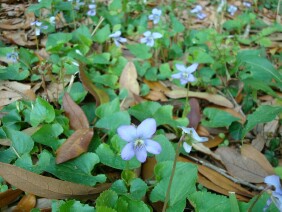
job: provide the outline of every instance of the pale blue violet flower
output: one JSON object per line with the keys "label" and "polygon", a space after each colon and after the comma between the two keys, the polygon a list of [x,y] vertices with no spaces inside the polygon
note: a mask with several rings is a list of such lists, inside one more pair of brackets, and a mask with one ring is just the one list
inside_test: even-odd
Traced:
{"label": "pale blue violet flower", "polygon": [[197,6],[193,8],[190,12],[195,14],[201,12],[203,8],[202,7],[201,5],[197,5]]}
{"label": "pale blue violet flower", "polygon": [[57,24],[56,23],[55,20],[57,19],[53,16],[52,15],[49,19],[49,22],[53,25]]}
{"label": "pale blue violet flower", "polygon": [[121,138],[127,142],[127,143],[121,152],[121,156],[123,160],[129,160],[135,156],[141,163],[145,162],[145,161],[147,157],[147,152],[154,154],[160,154],[161,150],[162,150],[161,145],[157,142],[151,139],[151,138],[156,131],[156,123],[155,119],[151,118],[148,118],[141,122],[139,126],[136,129],[136,127],[132,125],[128,125],[120,126],[117,130],[118,134]]}
{"label": "pale blue violet flower", "polygon": [[153,21],[154,24],[157,24],[160,20],[160,16],[161,18],[162,11],[156,8],[155,7],[152,11],[152,15],[151,13],[148,18],[149,18],[149,20]]}
{"label": "pale blue violet flower", "polygon": [[279,176],[275,175],[272,175],[270,176],[265,177],[264,181],[268,186],[272,186],[276,188],[275,189],[271,194],[271,198],[269,199],[268,200],[265,207],[264,206],[264,210],[265,212],[273,201],[274,203],[279,210],[282,211],[282,187],[281,185]]}
{"label": "pale blue violet flower", "polygon": [[127,41],[127,39],[122,37],[121,36],[121,31],[117,31],[114,33],[109,35],[110,38],[113,38],[115,45],[119,47],[121,44],[122,43],[128,42]]}
{"label": "pale blue violet flower", "polygon": [[16,52],[10,52],[12,53],[7,53],[6,56],[7,59],[12,61],[13,63],[17,62],[18,58],[18,53]]}
{"label": "pale blue violet flower", "polygon": [[155,42],[154,40],[162,37],[162,34],[161,34],[157,32],[153,32],[153,33],[149,31],[147,31],[144,33],[142,34],[146,37],[142,38],[141,38],[140,42],[143,43],[144,43],[148,46],[153,47]]}
{"label": "pale blue violet flower", "polygon": [[74,6],[75,11],[76,10],[80,10],[80,7],[84,5],[85,3],[84,2],[80,2],[80,0],[76,0]]}
{"label": "pale blue violet flower", "polygon": [[253,5],[249,2],[245,1],[243,2],[243,6],[244,6],[248,8],[249,8]]}
{"label": "pale blue violet flower", "polygon": [[179,72],[180,73],[173,74],[171,77],[174,79],[180,79],[180,83],[183,85],[187,84],[188,82],[192,82],[196,81],[196,79],[193,75],[192,73],[195,72],[199,64],[195,63],[188,67],[186,67],[182,64],[176,64],[176,67]]}
{"label": "pale blue violet flower", "polygon": [[88,7],[89,7],[89,11],[87,13],[88,16],[95,16],[96,14],[96,5],[94,4],[89,4]]}
{"label": "pale blue violet flower", "polygon": [[[191,128],[181,127],[184,133],[188,134],[190,138],[190,141],[193,143],[201,142],[205,142],[209,140],[208,139],[207,137],[200,137],[197,133],[194,128]],[[183,145],[184,150],[188,153],[190,153],[190,152],[192,148],[192,146],[186,142],[184,142]]]}
{"label": "pale blue violet flower", "polygon": [[47,29],[48,27],[49,26],[44,26],[43,27],[42,22],[36,21],[32,22],[31,21],[31,26],[35,26],[35,35],[38,36],[40,35],[42,29]]}
{"label": "pale blue violet flower", "polygon": [[197,13],[197,15],[196,15],[198,19],[202,20],[206,18],[208,16],[204,13],[200,12],[201,13]]}
{"label": "pale blue violet flower", "polygon": [[230,5],[227,10],[230,15],[233,16],[236,12],[238,10],[236,6],[232,5]]}

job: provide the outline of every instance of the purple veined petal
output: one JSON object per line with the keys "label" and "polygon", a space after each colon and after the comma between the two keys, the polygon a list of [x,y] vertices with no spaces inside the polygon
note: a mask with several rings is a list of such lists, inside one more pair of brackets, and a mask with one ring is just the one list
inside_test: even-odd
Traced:
{"label": "purple veined petal", "polygon": [[147,31],[142,34],[146,37],[152,36],[150,35],[153,34],[149,31]]}
{"label": "purple veined petal", "polygon": [[280,177],[276,175],[272,175],[268,176],[264,178],[264,182],[267,184],[275,187],[275,191],[282,194],[282,190],[280,182]]}
{"label": "purple veined petal", "polygon": [[152,33],[152,37],[155,39],[162,38],[163,36],[163,35],[157,32],[153,32],[155,33]]}
{"label": "purple veined petal", "polygon": [[145,147],[141,148],[137,150],[135,150],[135,152],[137,160],[141,162],[142,163],[146,161],[147,156],[147,152]]}
{"label": "purple veined petal", "polygon": [[202,11],[202,6],[200,5],[196,5],[196,7],[195,7],[189,12],[194,13],[200,13],[198,12]]}
{"label": "purple veined petal", "polygon": [[152,47],[154,46],[154,39],[147,39],[146,41],[146,45]]}
{"label": "purple veined petal", "polygon": [[134,126],[130,125],[122,125],[124,126],[120,126],[117,130],[118,135],[124,140],[127,142],[133,142],[137,137],[136,128]]}
{"label": "purple veined petal", "polygon": [[146,38],[141,38],[140,41],[142,43],[146,43],[147,42],[147,38],[145,37]]}
{"label": "purple veined petal", "polygon": [[199,12],[201,13],[197,13],[197,18],[201,20],[205,19],[207,16],[205,13]]}
{"label": "purple veined petal", "polygon": [[197,68],[199,64],[197,63],[192,64],[191,66],[187,67],[187,73],[190,74],[196,71]]}
{"label": "purple veined petal", "polygon": [[157,142],[153,140],[149,139],[146,139],[145,142],[146,150],[151,153],[154,154],[160,154],[160,153],[162,149],[161,145]]}
{"label": "purple veined petal", "polygon": [[88,5],[89,9],[93,10],[94,8],[95,10],[96,6],[95,4],[92,4]]}
{"label": "purple veined petal", "polygon": [[119,37],[121,35],[121,31],[117,31],[109,35],[109,37]]}
{"label": "purple veined petal", "polygon": [[146,119],[140,123],[140,124],[137,128],[137,137],[143,139],[147,139],[151,138],[156,131],[156,123],[155,119],[151,118],[148,118]]}
{"label": "purple veined petal", "polygon": [[181,72],[185,72],[187,68],[186,69],[185,65],[181,64],[177,64],[175,65],[177,70]]}
{"label": "purple veined petal", "polygon": [[182,73],[177,73],[170,76],[174,79],[181,79],[182,75]]}
{"label": "purple veined petal", "polygon": [[280,212],[281,210],[282,212],[282,193],[272,192],[272,197],[273,197],[272,199],[275,205],[276,205]]}
{"label": "purple veined petal", "polygon": [[180,84],[183,85],[187,84],[189,82],[188,79],[180,78]]}
{"label": "purple veined petal", "polygon": [[131,143],[127,143],[123,148],[121,152],[121,156],[123,160],[129,160],[134,157],[135,153],[134,149],[134,145],[132,141]]}
{"label": "purple veined petal", "polygon": [[184,141],[183,146],[184,150],[188,153],[190,153],[192,149],[192,146],[188,144],[185,142]]}
{"label": "purple veined petal", "polygon": [[157,24],[160,20],[159,16],[157,19],[156,17],[153,21],[154,24]]}
{"label": "purple veined petal", "polygon": [[152,10],[152,14],[156,15],[161,16],[162,12],[162,11],[156,8],[155,8]]}
{"label": "purple veined petal", "polygon": [[92,9],[93,10],[89,10],[87,13],[88,16],[95,16],[96,14],[96,10]]}
{"label": "purple veined petal", "polygon": [[35,25],[38,27],[40,27],[42,24],[42,22],[36,21]]}
{"label": "purple veined petal", "polygon": [[198,142],[204,142],[208,141],[208,138],[206,137],[200,137],[197,133],[194,128],[191,128],[181,127],[184,133],[191,134],[192,138]]}
{"label": "purple veined petal", "polygon": [[154,15],[152,14],[151,13],[148,17],[149,20],[154,20]]}
{"label": "purple veined petal", "polygon": [[127,42],[127,39],[122,37],[119,37],[117,40],[122,43],[123,43]]}
{"label": "purple veined petal", "polygon": [[187,80],[190,82],[195,82],[196,80],[196,78],[191,74],[190,73]]}
{"label": "purple veined petal", "polygon": [[121,44],[119,43],[118,39],[114,39],[114,42],[117,47],[120,47]]}

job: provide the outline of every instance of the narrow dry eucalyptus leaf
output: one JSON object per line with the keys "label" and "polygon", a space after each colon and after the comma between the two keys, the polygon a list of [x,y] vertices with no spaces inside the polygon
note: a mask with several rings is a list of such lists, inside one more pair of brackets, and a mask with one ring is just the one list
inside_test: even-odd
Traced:
{"label": "narrow dry eucalyptus leaf", "polygon": [[91,93],[91,95],[95,98],[97,106],[101,104],[109,102],[109,97],[107,93],[103,90],[95,86],[87,76],[84,70],[82,69],[84,69],[83,65],[80,64],[79,68],[80,78],[83,85],[86,90]]}
{"label": "narrow dry eucalyptus leaf", "polygon": [[220,147],[214,152],[221,156],[222,163],[224,164],[229,173],[233,176],[252,183],[261,183],[263,182],[265,177],[269,175],[268,172],[263,169],[262,165],[258,163],[258,162],[246,157],[241,155],[238,151],[229,147]]}
{"label": "narrow dry eucalyptus leaf", "polygon": [[0,174],[7,182],[21,190],[34,195],[51,199],[77,199],[84,200],[96,198],[100,192],[108,189],[112,184],[101,184],[94,187],[87,186],[73,183],[56,179],[49,177],[42,176],[37,174],[12,165],[0,162]]}
{"label": "narrow dry eucalyptus leaf", "polygon": [[78,129],[63,143],[57,151],[56,154],[56,163],[59,164],[65,162],[69,160],[77,157],[83,153],[87,151],[89,145],[94,133],[92,129]]}
{"label": "narrow dry eucalyptus leaf", "polygon": [[[204,99],[217,105],[223,106],[228,108],[232,108],[234,107],[232,103],[226,98],[220,95],[216,94],[212,94],[204,92],[197,92],[189,91],[188,97],[192,97]],[[166,96],[167,96],[173,99],[184,98],[185,98],[187,94],[187,90],[185,89],[179,89],[181,88],[165,92]]]}
{"label": "narrow dry eucalyptus leaf", "polygon": [[65,93],[63,97],[63,105],[65,112],[66,116],[69,118],[70,122],[70,128],[74,130],[85,129],[89,128],[89,124],[86,116],[82,109],[73,101],[68,93]]}

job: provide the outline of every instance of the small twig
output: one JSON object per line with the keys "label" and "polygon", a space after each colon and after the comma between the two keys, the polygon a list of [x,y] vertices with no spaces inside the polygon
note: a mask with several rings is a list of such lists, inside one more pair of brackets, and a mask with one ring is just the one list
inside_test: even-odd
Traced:
{"label": "small twig", "polygon": [[278,1],[277,10],[276,19],[277,23],[280,23],[281,19],[280,21],[279,15],[280,9],[281,0]]}
{"label": "small twig", "polygon": [[227,171],[217,167],[209,163],[208,163],[196,158],[189,155],[187,155],[187,157],[198,163],[200,163],[202,165],[212,169],[213,170],[219,173],[227,178],[231,180],[235,183],[243,185],[253,189],[254,190],[260,191],[264,189],[265,188],[259,187],[257,186],[245,181],[244,180],[233,177],[227,174]]}
{"label": "small twig", "polygon": [[91,35],[92,37],[94,35],[104,20],[104,17],[100,17],[99,21],[97,25],[93,31]]}
{"label": "small twig", "polygon": [[11,145],[11,147],[15,153],[18,158],[22,158],[20,156],[14,147]]}

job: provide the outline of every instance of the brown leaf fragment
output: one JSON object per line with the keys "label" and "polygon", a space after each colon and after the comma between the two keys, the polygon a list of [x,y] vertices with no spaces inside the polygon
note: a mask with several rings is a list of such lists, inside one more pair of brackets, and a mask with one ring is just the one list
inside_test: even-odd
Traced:
{"label": "brown leaf fragment", "polygon": [[22,197],[22,198],[19,202],[16,207],[13,211],[15,212],[19,211],[17,212],[28,212],[35,207],[36,203],[36,199],[35,195],[31,194],[26,194],[26,195]]}
{"label": "brown leaf fragment", "polygon": [[86,116],[82,109],[73,101],[68,93],[65,93],[63,97],[63,105],[65,112],[66,116],[69,118],[70,122],[70,128],[74,130],[85,129],[89,128],[89,124]]}
{"label": "brown leaf fragment", "polygon": [[4,206],[8,205],[16,200],[23,192],[22,190],[18,189],[12,190],[14,189],[8,189],[8,190],[4,192],[0,192],[0,208],[4,207]]}
{"label": "brown leaf fragment", "polygon": [[84,69],[83,65],[81,64],[80,63],[79,73],[80,79],[84,87],[87,91],[91,93],[91,95],[95,98],[97,106],[101,104],[109,102],[109,97],[107,93],[103,90],[95,86],[88,77],[83,69]]}
{"label": "brown leaf fragment", "polygon": [[35,47],[36,45],[36,41],[32,41],[28,38],[26,33],[23,31],[3,31],[3,37],[8,40],[9,43],[16,44],[21,46],[30,47]]}
{"label": "brown leaf fragment", "polygon": [[[226,98],[223,96],[216,94],[212,94],[204,92],[197,92],[189,91],[188,97],[192,97],[204,99],[217,105],[229,108],[233,108],[234,107],[232,103]],[[167,96],[174,99],[183,98],[185,98],[187,94],[187,91],[188,90],[179,88],[171,91],[167,91],[165,92],[166,96]]]}
{"label": "brown leaf fragment", "polygon": [[263,136],[262,133],[258,133],[260,134],[257,134],[255,139],[253,139],[251,144],[253,144],[251,145],[259,151],[262,151],[266,142],[266,141]]}
{"label": "brown leaf fragment", "polygon": [[252,183],[261,183],[263,182],[265,177],[269,175],[258,162],[246,157],[241,155],[238,151],[229,147],[220,147],[214,152],[221,156],[222,163],[224,164],[229,173],[233,176]]}
{"label": "brown leaf fragment", "polygon": [[201,119],[200,106],[198,100],[195,98],[190,98],[189,100],[190,108],[191,108],[189,113],[188,115],[189,123],[188,127],[194,127],[192,128],[197,129],[199,123]]}
{"label": "brown leaf fragment", "polygon": [[7,182],[21,190],[34,195],[51,199],[77,199],[84,200],[96,198],[101,192],[108,189],[112,185],[107,183],[98,185],[94,187],[87,186],[60,180],[49,177],[42,176],[37,174],[15,166],[8,164],[0,162],[0,174]]}
{"label": "brown leaf fragment", "polygon": [[210,139],[208,141],[203,143],[203,145],[209,148],[212,148],[217,146],[223,142],[224,140],[222,137],[221,139],[218,135],[212,138],[208,138]]}
{"label": "brown leaf fragment", "polygon": [[257,162],[269,175],[274,174],[274,172],[273,168],[269,162],[263,154],[251,145],[247,144],[243,144],[241,148],[241,152],[242,156],[244,156],[253,160]]}
{"label": "brown leaf fragment", "polygon": [[63,143],[57,151],[56,154],[56,163],[59,164],[67,161],[77,157],[83,153],[87,151],[89,145],[94,133],[92,129],[78,129]]}
{"label": "brown leaf fragment", "polygon": [[21,21],[18,21],[14,19],[9,19],[4,21],[0,23],[0,29],[9,30],[27,29],[31,27],[31,23],[36,20],[35,19],[34,13],[26,13],[25,16],[25,20],[19,19]]}

